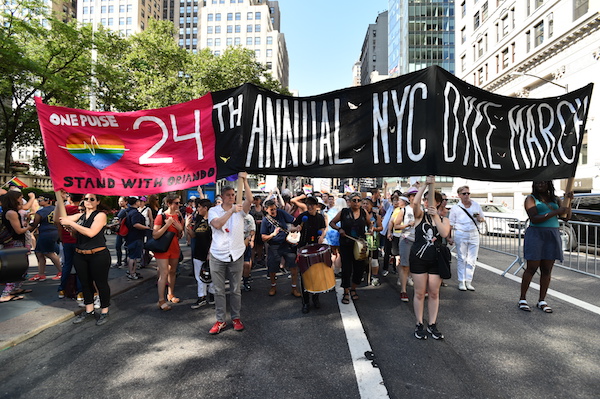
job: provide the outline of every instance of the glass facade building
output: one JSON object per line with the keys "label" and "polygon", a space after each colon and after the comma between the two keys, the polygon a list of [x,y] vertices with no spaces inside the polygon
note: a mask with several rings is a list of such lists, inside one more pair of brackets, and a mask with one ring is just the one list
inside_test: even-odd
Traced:
{"label": "glass facade building", "polygon": [[388,74],[392,77],[416,71],[432,65],[437,65],[452,73],[455,73],[455,33],[454,0],[389,0],[388,5]]}

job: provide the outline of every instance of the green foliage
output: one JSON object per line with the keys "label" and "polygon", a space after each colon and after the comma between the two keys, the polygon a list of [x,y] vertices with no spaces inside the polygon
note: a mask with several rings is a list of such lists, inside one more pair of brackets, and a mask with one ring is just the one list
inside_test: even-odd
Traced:
{"label": "green foliage", "polygon": [[[90,24],[79,26],[75,23],[65,23],[47,14],[44,2],[39,0],[3,0],[3,8],[0,15],[0,144],[7,148],[3,167],[7,171],[11,160],[11,149],[16,145],[31,145],[42,144],[33,98],[40,95],[46,103],[76,108],[89,109],[91,94],[96,101],[96,110],[127,111],[163,107],[191,100],[210,92],[236,87],[245,83],[252,83],[273,91],[289,94],[254,57],[253,51],[241,47],[229,48],[220,56],[215,56],[206,48],[194,54],[179,47],[172,22],[151,20],[146,30],[127,38],[100,27],[94,32]],[[36,162],[42,163],[46,160],[43,153]]]}

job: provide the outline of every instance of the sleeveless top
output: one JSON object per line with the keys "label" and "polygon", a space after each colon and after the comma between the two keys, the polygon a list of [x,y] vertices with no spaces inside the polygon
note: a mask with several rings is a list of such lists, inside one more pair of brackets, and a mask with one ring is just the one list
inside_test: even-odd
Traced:
{"label": "sleeveless top", "polygon": [[[93,237],[89,237],[83,234],[77,234],[77,243],[76,248],[83,250],[90,250],[102,247],[106,247],[106,241],[104,233],[105,225],[99,232],[99,233]],[[88,228],[92,226],[94,219],[100,211],[96,210],[87,219],[85,213],[81,216],[77,222],[77,224],[81,225]]]}
{"label": "sleeveless top", "polygon": [[[11,235],[12,237],[12,241],[19,241],[23,243],[24,245],[25,241],[25,233],[20,234],[16,234],[16,233],[11,223],[6,217],[8,210],[5,212],[1,212],[2,218],[2,223]],[[19,222],[21,223],[21,219],[20,214],[19,216],[17,212]]]}
{"label": "sleeveless top", "polygon": [[[554,210],[558,209],[558,204],[554,202],[548,203],[548,204],[538,200],[537,198],[533,197],[535,201],[536,208],[539,215],[543,215]],[[541,223],[537,223],[530,222],[530,226],[539,227],[548,227],[559,228],[559,221],[557,215],[546,220]]]}
{"label": "sleeveless top", "polygon": [[435,225],[428,214],[425,214],[420,223],[415,228],[415,241],[411,248],[411,253],[418,258],[424,261],[435,261],[437,256],[436,249],[436,240],[441,245],[441,238]]}
{"label": "sleeveless top", "polygon": [[[366,230],[367,222],[367,217],[366,213],[364,209],[360,208],[360,215],[356,220],[353,215],[353,211],[349,208],[343,208],[340,221],[341,225],[341,228],[345,231],[346,235],[350,236],[354,238],[366,238]],[[340,237],[340,245],[354,245],[354,241],[345,237]]]}

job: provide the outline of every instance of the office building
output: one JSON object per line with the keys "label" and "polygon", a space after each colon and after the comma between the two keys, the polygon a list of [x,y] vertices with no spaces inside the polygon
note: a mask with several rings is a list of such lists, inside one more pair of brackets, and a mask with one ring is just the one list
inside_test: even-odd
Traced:
{"label": "office building", "polygon": [[386,11],[379,14],[374,24],[369,24],[365,37],[361,51],[360,60],[360,85],[366,85],[380,80],[387,77],[388,66],[388,59],[387,55],[388,49],[388,12]]}
{"label": "office building", "polygon": [[[515,0],[511,1],[483,0],[461,0],[457,2],[456,37],[458,62],[456,76],[485,90],[507,96],[538,98],[557,96],[582,87],[590,83],[600,84],[600,0]],[[600,192],[600,153],[587,150],[600,147],[600,122],[597,117],[600,111],[600,92],[596,89],[592,96],[575,182],[575,190],[579,192]],[[510,197],[515,190],[515,185],[495,184],[478,189],[472,185],[470,189]],[[531,182],[521,184],[517,191],[527,193],[531,190]],[[522,198],[517,194],[514,203],[519,207]],[[564,189],[565,180],[554,185]]]}
{"label": "office building", "polygon": [[77,5],[77,18],[80,22],[101,25],[110,30],[117,31],[124,36],[128,36],[143,31],[148,25],[149,18],[161,19],[162,15],[161,9],[162,5],[160,0],[78,0]]}
{"label": "office building", "polygon": [[454,25],[454,0],[388,0],[388,75],[393,77],[420,70],[429,66],[437,65],[452,73],[455,71],[455,55],[454,42],[455,38]]}

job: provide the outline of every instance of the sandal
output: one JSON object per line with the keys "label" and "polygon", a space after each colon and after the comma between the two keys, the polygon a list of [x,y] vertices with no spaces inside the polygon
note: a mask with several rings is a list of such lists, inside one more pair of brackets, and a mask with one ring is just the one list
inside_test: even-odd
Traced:
{"label": "sandal", "polygon": [[356,290],[350,290],[350,295],[352,300],[354,301],[359,299],[359,295],[358,297]]}
{"label": "sandal", "polygon": [[165,300],[160,300],[159,302],[158,300],[158,305],[159,309],[163,310],[164,311],[168,311],[172,309],[172,307],[171,306],[167,304]]}
{"label": "sandal", "polygon": [[536,306],[544,312],[547,313],[552,313],[553,311],[553,309],[548,305],[546,301],[539,301]]}
{"label": "sandal", "polygon": [[349,293],[347,292],[346,291],[343,295],[341,302],[344,304],[348,304],[350,303],[349,298]]}
{"label": "sandal", "polygon": [[173,295],[169,296],[168,294],[167,298],[170,302],[175,303],[179,303],[180,301],[181,300]]}
{"label": "sandal", "polygon": [[33,291],[30,289],[18,289],[13,291],[8,295],[20,295],[30,293]]}
{"label": "sandal", "polygon": [[530,306],[527,304],[526,300],[519,300],[518,306],[521,310],[530,312],[531,310]]}

